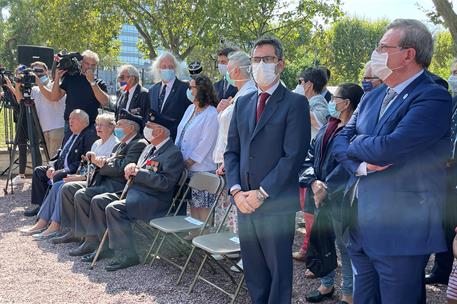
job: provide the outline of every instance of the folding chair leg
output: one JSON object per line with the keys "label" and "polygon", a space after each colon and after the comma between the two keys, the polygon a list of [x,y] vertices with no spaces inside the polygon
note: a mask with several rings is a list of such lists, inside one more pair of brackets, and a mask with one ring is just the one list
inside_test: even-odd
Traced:
{"label": "folding chair leg", "polygon": [[94,257],[92,262],[90,266],[90,269],[93,269],[100,254],[104,244],[108,235],[108,229],[106,229],[104,233],[103,237],[97,249],[95,257]]}
{"label": "folding chair leg", "polygon": [[229,303],[231,304],[235,303],[236,300],[240,292],[244,282],[245,277],[243,273],[242,276],[236,290],[231,302]]}
{"label": "folding chair leg", "polygon": [[155,244],[156,244],[158,238],[160,233],[161,232],[157,231],[156,236],[155,236],[151,246],[147,253],[143,262],[144,266],[146,264],[148,259],[151,254]]}
{"label": "folding chair leg", "polygon": [[196,248],[195,246],[192,246],[192,249],[188,257],[184,266],[183,267],[176,283],[176,285],[180,285],[178,284],[180,283],[185,271],[186,270],[189,263]]}
{"label": "folding chair leg", "polygon": [[201,264],[192,282],[192,283],[189,288],[188,293],[190,294],[192,291],[198,279],[199,278],[205,263],[207,262],[208,256],[205,252],[205,255]]}
{"label": "folding chair leg", "polygon": [[[150,265],[151,267],[153,263],[157,257],[160,250],[164,242],[166,235],[164,234],[156,250],[155,254],[154,254],[150,263]],[[160,232],[160,230],[158,233],[159,236]]]}

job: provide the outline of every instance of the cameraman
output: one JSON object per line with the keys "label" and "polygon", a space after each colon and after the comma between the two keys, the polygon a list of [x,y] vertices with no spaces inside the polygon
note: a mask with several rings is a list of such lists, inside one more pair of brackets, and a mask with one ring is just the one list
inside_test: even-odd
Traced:
{"label": "cameraman", "polygon": [[97,54],[89,50],[87,50],[82,53],[83,58],[81,64],[81,73],[76,75],[65,75],[66,70],[57,70],[55,74],[53,86],[51,90],[40,84],[40,91],[51,101],[58,102],[63,96],[67,95],[64,115],[65,125],[65,129],[64,142],[71,134],[68,121],[70,113],[76,109],[80,109],[86,112],[89,116],[90,127],[95,129],[94,125],[96,116],[98,115],[98,110],[99,106],[104,106],[108,105],[109,96],[107,93],[107,87],[105,82],[100,79],[96,79],[94,73],[99,62],[99,58]]}
{"label": "cameraman", "polygon": [[[51,157],[55,156],[62,143],[64,135],[64,121],[63,117],[65,108],[65,97],[63,97],[57,102],[51,101],[44,96],[39,87],[41,86],[50,89],[52,88],[52,83],[49,78],[48,66],[42,62],[38,61],[31,64],[31,68],[35,77],[35,82],[36,86],[32,87],[30,96],[34,101],[37,114],[44,137],[50,158]],[[18,101],[19,101],[24,97],[20,88],[21,83],[16,83],[16,90],[15,94]]]}
{"label": "cameraman", "polygon": [[[17,92],[20,92],[20,83],[16,83],[16,89],[13,85],[11,81],[8,77],[5,77],[5,86],[9,91],[5,91],[5,95],[8,93],[10,99],[14,99],[14,103],[13,101],[12,104],[15,109],[14,116],[14,121],[16,124],[16,142],[18,147],[19,153],[19,173],[12,181],[13,185],[20,185],[24,183],[25,178],[25,174],[27,162],[27,142],[29,138],[28,133],[26,112],[24,103],[20,103],[23,94],[17,96]],[[21,65],[16,68],[15,73],[16,78],[19,78],[21,76],[20,69],[24,67]],[[38,155],[37,164],[40,165],[42,164],[41,154],[39,152]]]}

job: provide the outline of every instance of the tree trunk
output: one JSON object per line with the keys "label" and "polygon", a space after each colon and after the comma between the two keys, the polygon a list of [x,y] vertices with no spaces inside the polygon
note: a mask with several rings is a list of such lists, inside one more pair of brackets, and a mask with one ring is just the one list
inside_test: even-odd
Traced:
{"label": "tree trunk", "polygon": [[454,51],[454,56],[456,56],[457,54],[457,15],[454,11],[451,3],[447,0],[432,0],[436,8],[438,15],[440,15],[444,20],[446,26],[449,30],[453,39]]}

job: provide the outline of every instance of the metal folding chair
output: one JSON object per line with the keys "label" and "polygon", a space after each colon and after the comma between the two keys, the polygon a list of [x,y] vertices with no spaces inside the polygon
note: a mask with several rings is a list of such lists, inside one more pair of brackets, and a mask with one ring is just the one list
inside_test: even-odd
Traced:
{"label": "metal folding chair", "polygon": [[[232,299],[231,303],[235,302],[242,288],[244,280],[244,274],[243,269],[239,267],[237,263],[230,259],[229,256],[240,252],[240,246],[238,236],[236,233],[226,232],[220,232],[221,229],[232,207],[230,204],[225,213],[222,221],[219,225],[215,233],[203,235],[196,237],[192,240],[194,247],[191,254],[192,255],[195,248],[201,249],[204,253],[204,257],[189,289],[189,293],[191,293],[198,279],[199,279],[209,284],[227,295]],[[201,276],[202,270],[208,259],[212,260],[215,263],[226,273],[232,282],[236,285],[236,289],[234,293],[229,292],[207,279]],[[218,260],[214,259],[213,255],[219,255],[232,266],[236,267],[241,272],[241,277],[238,283],[230,273],[230,270]]]}
{"label": "metal folding chair", "polygon": [[[160,237],[162,237],[153,255],[150,265],[152,265],[156,258],[161,257],[159,258],[182,270],[177,282],[178,285],[188,266],[193,250],[188,254],[187,259],[184,265],[180,265],[167,257],[159,254],[164,242],[168,238],[177,240],[182,244],[190,248],[193,246],[183,239],[182,234],[200,229],[199,230],[199,234],[200,236],[209,225],[214,213],[218,201],[221,194],[224,189],[225,183],[224,179],[214,174],[203,172],[198,172],[193,175],[190,180],[187,188],[180,203],[175,212],[174,216],[163,217],[151,220],[149,225],[158,230],[158,232],[151,247],[151,250]],[[183,200],[191,189],[206,191],[211,194],[215,194],[215,200],[211,208],[208,216],[204,223],[189,216],[178,216],[177,214],[183,202]]]}

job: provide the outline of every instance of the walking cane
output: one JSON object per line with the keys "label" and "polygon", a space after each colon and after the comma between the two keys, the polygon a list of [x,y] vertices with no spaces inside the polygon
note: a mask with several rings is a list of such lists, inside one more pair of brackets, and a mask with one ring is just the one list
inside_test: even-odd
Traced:
{"label": "walking cane", "polygon": [[[98,258],[100,254],[104,244],[108,235],[108,229],[106,229],[103,236],[101,241],[97,249],[96,254],[90,266],[91,271],[95,265]],[[130,177],[125,185],[125,186],[119,199],[120,200],[126,199],[125,198],[125,197],[128,191],[129,186],[130,186],[133,181],[133,177]]]}

